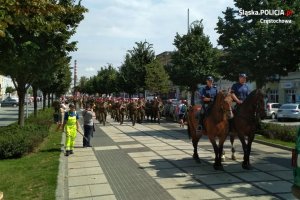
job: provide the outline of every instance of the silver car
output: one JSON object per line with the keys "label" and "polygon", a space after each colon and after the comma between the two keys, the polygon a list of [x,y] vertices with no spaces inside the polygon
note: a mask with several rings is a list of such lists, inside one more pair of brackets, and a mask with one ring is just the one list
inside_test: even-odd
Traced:
{"label": "silver car", "polygon": [[277,117],[278,121],[284,121],[286,119],[293,119],[300,120],[300,104],[298,103],[293,103],[289,104],[283,104],[279,109],[277,113]]}
{"label": "silver car", "polygon": [[281,104],[277,103],[267,103],[266,105],[267,117],[268,117],[272,119],[273,119],[277,118],[277,114],[279,107],[280,109]]}

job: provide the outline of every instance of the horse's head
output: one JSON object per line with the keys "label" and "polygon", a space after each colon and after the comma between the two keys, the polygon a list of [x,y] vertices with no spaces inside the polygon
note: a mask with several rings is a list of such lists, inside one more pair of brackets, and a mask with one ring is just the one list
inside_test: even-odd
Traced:
{"label": "horse's head", "polygon": [[223,98],[221,109],[223,109],[224,113],[225,111],[228,119],[229,119],[233,118],[232,105],[231,107],[233,100],[231,94],[225,90],[223,91],[222,92],[224,99]]}
{"label": "horse's head", "polygon": [[265,118],[267,114],[266,113],[265,106],[264,95],[261,90],[256,90],[255,97],[256,95],[255,112],[255,113],[258,117],[259,115],[259,118],[263,119]]}

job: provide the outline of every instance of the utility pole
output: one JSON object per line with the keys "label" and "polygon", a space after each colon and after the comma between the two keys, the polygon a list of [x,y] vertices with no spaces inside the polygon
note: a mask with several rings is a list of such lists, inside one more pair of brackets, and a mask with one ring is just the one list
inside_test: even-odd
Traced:
{"label": "utility pole", "polygon": [[188,8],[187,15],[187,29],[188,29],[187,33],[189,34],[190,33],[190,29],[189,18],[189,10]]}
{"label": "utility pole", "polygon": [[77,60],[75,60],[74,63],[74,95],[76,95],[76,89],[75,91],[77,79]]}

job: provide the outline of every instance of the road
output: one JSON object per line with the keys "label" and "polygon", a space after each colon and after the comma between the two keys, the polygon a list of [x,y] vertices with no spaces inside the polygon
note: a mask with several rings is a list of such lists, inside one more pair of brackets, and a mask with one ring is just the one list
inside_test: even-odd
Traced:
{"label": "road", "polygon": [[[212,146],[206,136],[201,139],[199,145],[199,153],[201,164],[192,159],[193,148],[191,142],[187,137],[186,129],[180,128],[178,124],[164,121],[160,124],[152,123],[137,124],[133,126],[128,121],[120,125],[109,118],[106,127],[96,122],[96,131],[92,140],[93,148],[82,148],[82,135],[77,135],[77,147],[74,154],[66,159],[68,171],[65,176],[68,181],[66,190],[68,199],[78,198],[87,199],[123,199],[127,200],[152,199],[209,199],[213,200],[234,199],[238,200],[295,199],[291,193],[291,187],[293,183],[293,175],[291,165],[291,153],[292,152],[256,143],[253,144],[251,159],[253,170],[244,170],[241,166],[243,156],[240,142],[236,140],[236,150],[237,162],[227,158],[224,163],[224,171],[217,171],[213,169],[214,155]],[[226,157],[230,157],[230,144],[228,139],[225,144]]]}
{"label": "road", "polygon": [[[18,107],[0,107],[0,126],[6,126],[12,123],[17,121],[18,119]],[[33,103],[32,105],[28,105],[28,114],[32,113],[34,109],[33,108]],[[40,108],[42,107],[42,103],[38,103],[38,108]],[[25,111],[25,117],[26,115],[26,106],[24,107]]]}

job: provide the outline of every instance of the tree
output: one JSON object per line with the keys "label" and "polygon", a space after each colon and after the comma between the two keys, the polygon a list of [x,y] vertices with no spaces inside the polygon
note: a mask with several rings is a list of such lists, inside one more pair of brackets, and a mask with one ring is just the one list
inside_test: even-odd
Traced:
{"label": "tree", "polygon": [[10,86],[8,86],[5,91],[5,93],[9,93],[9,95],[15,91],[16,91],[16,89]]}
{"label": "tree", "polygon": [[18,122],[22,127],[24,124],[24,100],[26,91],[34,81],[40,78],[42,74],[49,71],[54,72],[49,70],[56,65],[57,60],[67,56],[67,52],[75,49],[75,42],[68,43],[68,41],[75,32],[76,27],[83,18],[83,13],[88,11],[80,5],[80,1],[76,6],[73,0],[47,1],[48,0],[18,1],[7,1],[3,0],[6,9],[9,14],[6,19],[0,18],[1,30],[5,32],[4,37],[0,38],[0,71],[6,75],[10,75],[16,88],[20,100],[19,109],[19,117]]}
{"label": "tree", "polygon": [[194,93],[197,89],[197,85],[202,82],[205,82],[205,78],[209,75],[217,76],[216,67],[214,64],[216,51],[213,48],[208,36],[204,36],[203,29],[202,20],[200,21],[196,21],[191,24],[191,30],[188,34],[181,36],[177,33],[174,40],[174,44],[177,49],[172,56],[172,63],[166,68],[174,84],[182,86],[187,86],[192,95],[191,98],[191,103],[194,104]]}
{"label": "tree", "polygon": [[[251,80],[256,81],[257,88],[260,88],[268,81],[269,77],[276,75],[287,75],[288,72],[293,71],[299,68],[300,58],[300,34],[299,15],[296,14],[300,11],[299,4],[294,1],[279,1],[275,0],[261,1],[257,1],[253,0],[249,1],[235,0],[235,5],[237,9],[231,8],[227,8],[223,15],[225,15],[223,19],[219,17],[216,30],[220,35],[218,43],[223,46],[223,55],[220,69],[225,78],[232,80],[236,79],[238,73],[242,72],[246,72]],[[292,16],[260,16],[254,15],[242,16],[238,16],[238,9],[247,11],[254,10],[254,11],[279,9],[286,10],[293,10],[295,14]],[[272,19],[275,20],[279,19],[292,20],[292,24],[262,23],[262,20]]]}
{"label": "tree", "polygon": [[101,68],[96,77],[96,91],[100,94],[105,94],[107,95],[112,93],[117,92],[117,77],[118,71],[115,69],[113,67],[110,63],[108,66],[108,67]]}
{"label": "tree", "polygon": [[132,50],[128,50],[128,52],[126,55],[124,63],[121,68],[120,70],[124,81],[130,88],[131,92],[132,90],[136,92],[144,92],[146,86],[145,83],[146,69],[146,65],[150,63],[154,60],[155,56],[154,50],[153,49],[153,45],[145,41],[146,42],[135,42],[136,46]]}
{"label": "tree", "polygon": [[169,76],[165,70],[163,66],[158,60],[154,60],[154,61],[147,65],[146,66],[146,75],[145,79],[146,89],[152,91],[150,92],[159,93],[165,93],[169,92],[170,88],[170,83]]}

